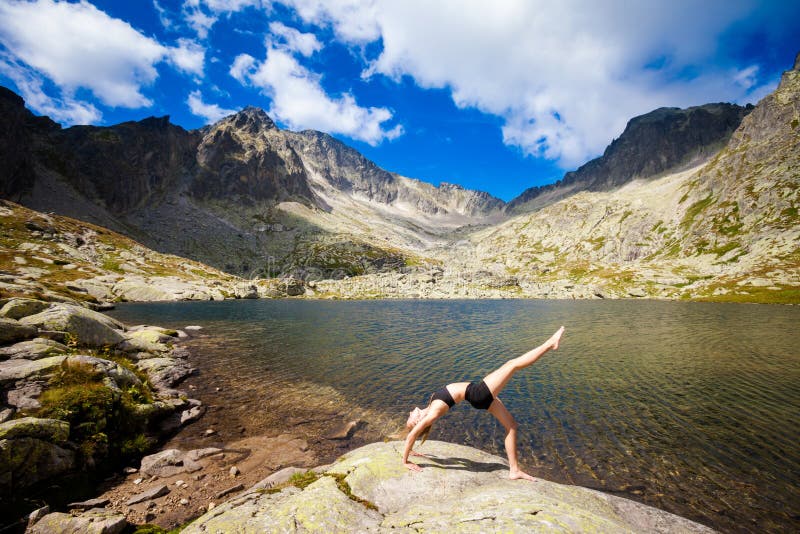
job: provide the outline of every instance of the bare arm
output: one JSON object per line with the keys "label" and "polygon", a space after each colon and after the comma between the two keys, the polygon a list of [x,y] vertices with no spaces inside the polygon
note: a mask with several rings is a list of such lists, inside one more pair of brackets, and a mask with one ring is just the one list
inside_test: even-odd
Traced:
{"label": "bare arm", "polygon": [[429,426],[441,416],[447,410],[437,410],[431,407],[427,416],[418,422],[412,430],[411,430],[406,438],[403,452],[402,461],[405,467],[414,471],[419,471],[423,468],[407,460],[412,451],[413,447],[416,440],[423,430]]}

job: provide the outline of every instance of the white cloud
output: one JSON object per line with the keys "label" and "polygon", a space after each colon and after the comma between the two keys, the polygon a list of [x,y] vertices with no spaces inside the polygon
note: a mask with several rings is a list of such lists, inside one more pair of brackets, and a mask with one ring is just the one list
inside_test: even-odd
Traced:
{"label": "white cloud", "polygon": [[[98,121],[101,116],[94,105],[79,101],[75,96],[79,89],[86,88],[102,103],[109,106],[135,108],[152,106],[152,101],[141,91],[158,79],[156,64],[166,60],[182,72],[202,76],[205,51],[201,46],[188,39],[179,39],[177,47],[168,47],[142,34],[125,21],[111,17],[86,1],[75,3],[41,0],[27,2],[13,1],[0,2],[0,42],[7,51],[17,74],[15,80],[23,80],[20,90],[28,91],[26,98],[33,109],[69,123]],[[47,97],[42,90],[44,79],[50,79],[62,94],[59,98]]]}
{"label": "white cloud", "polygon": [[392,112],[385,108],[370,107],[366,108],[359,106],[351,94],[345,94],[337,98],[332,98],[326,94],[320,83],[320,77],[303,66],[287,51],[269,47],[265,60],[259,63],[253,57],[243,54],[237,57],[230,71],[232,76],[241,82],[261,88],[271,99],[270,115],[294,129],[314,129],[332,133],[339,133],[375,145],[386,139],[394,139],[403,133],[402,126],[398,125],[388,130],[381,126],[392,118]]}
{"label": "white cloud", "polygon": [[247,83],[247,76],[251,74],[256,63],[255,58],[247,54],[240,54],[235,59],[229,71],[230,75],[245,86]]}
{"label": "white cloud", "polygon": [[601,152],[612,138],[619,135],[630,118],[662,106],[687,106],[722,100],[737,100],[748,92],[747,84],[756,85],[756,71],[742,72],[735,84],[727,67],[711,67],[721,33],[755,9],[752,0],[710,0],[701,6],[691,1],[649,2],[593,2],[589,1],[535,2],[528,0],[442,0],[435,2],[420,0],[326,0],[280,0],[294,9],[303,22],[332,28],[338,39],[356,47],[379,41],[382,50],[364,72],[364,77],[383,75],[395,80],[408,75],[422,88],[447,88],[457,106],[475,108],[504,119],[503,140],[530,154],[557,160],[564,167],[574,166]]}
{"label": "white cloud", "polygon": [[61,98],[52,98],[43,91],[44,80],[28,69],[14,62],[12,58],[0,56],[0,73],[13,81],[26,102],[26,105],[40,113],[48,116],[55,121],[69,125],[82,124],[90,124],[98,122],[103,116],[92,104],[78,101],[68,95]]}
{"label": "white cloud", "polygon": [[759,69],[759,65],[751,65],[749,67],[736,71],[733,77],[735,82],[745,89],[751,89],[757,82],[757,77]]}
{"label": "white cloud", "polygon": [[168,52],[171,63],[179,70],[184,72],[202,77],[204,72],[205,50],[201,45],[189,39],[182,38],[178,40],[178,46],[170,48]]}
{"label": "white cloud", "polygon": [[208,36],[208,32],[217,21],[221,15],[237,12],[248,7],[268,7],[269,3],[268,0],[184,0],[182,7],[183,17],[186,22],[197,34],[199,38],[204,39]]}
{"label": "white cloud", "polygon": [[228,109],[223,108],[216,104],[208,104],[203,101],[202,95],[199,90],[196,90],[191,93],[187,99],[187,104],[194,115],[205,118],[210,123],[215,122],[226,116],[236,113],[236,110]]}
{"label": "white cloud", "polygon": [[138,107],[151,105],[151,101],[140,92],[141,87],[152,83],[158,75],[154,65],[164,57],[165,49],[158,42],[141,34],[125,22],[111,17],[86,2],[74,4],[41,0],[37,2],[16,2],[0,3],[0,41],[18,58],[37,71],[44,74],[59,86],[68,91],[83,87],[90,89],[103,103],[113,106]]}
{"label": "white cloud", "polygon": [[[283,49],[291,52],[295,52],[307,57],[320,50],[322,46],[313,33],[302,33],[296,29],[288,27],[279,22],[272,22],[269,27],[273,37],[268,38],[268,44],[278,49]],[[278,39],[273,38],[278,36]]]}

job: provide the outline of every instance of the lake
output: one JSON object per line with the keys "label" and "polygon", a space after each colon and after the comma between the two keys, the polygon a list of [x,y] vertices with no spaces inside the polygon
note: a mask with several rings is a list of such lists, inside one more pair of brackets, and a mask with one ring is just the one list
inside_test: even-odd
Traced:
{"label": "lake", "polygon": [[[178,328],[192,324],[202,325],[205,336],[191,342],[198,367],[213,366],[251,396],[274,396],[276,391],[300,391],[295,397],[285,393],[286,403],[336,404],[368,422],[369,435],[377,437],[398,433],[413,405],[425,406],[430,393],[446,383],[479,379],[505,361],[542,343],[562,324],[567,327],[561,348],[516,375],[500,396],[519,424],[519,454],[522,465],[537,477],[595,488],[657,506],[724,531],[792,531],[800,526],[800,307],[653,301],[546,301],[526,300],[440,301],[355,301],[255,300],[243,301],[123,304],[111,314],[129,324],[145,323]],[[503,428],[488,414],[461,403],[435,425],[430,438],[456,442],[503,454]]]}

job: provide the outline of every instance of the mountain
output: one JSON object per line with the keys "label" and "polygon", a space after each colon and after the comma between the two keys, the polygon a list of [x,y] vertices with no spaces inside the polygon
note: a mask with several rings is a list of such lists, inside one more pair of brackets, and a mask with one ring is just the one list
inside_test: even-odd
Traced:
{"label": "mountain", "polygon": [[[108,127],[61,128],[45,117],[34,117],[14,93],[0,89],[0,191],[3,197],[44,212],[64,214],[117,231],[154,250],[196,260],[248,279],[292,275],[308,282],[292,288],[292,295],[309,290],[320,298],[411,297],[678,298],[800,303],[800,171],[800,59],[784,74],[776,91],[753,107],[713,104],[685,110],[661,109],[634,119],[604,154],[538,195],[506,205],[489,195],[444,183],[437,187],[388,172],[329,135],[311,131],[293,132],[279,129],[263,110],[248,108],[200,130],[187,131],[160,117]],[[17,256],[28,262],[40,261],[26,252],[26,238],[15,235],[0,252],[9,278],[32,277],[15,266]],[[273,294],[273,286],[253,284],[258,293]],[[112,286],[104,288],[113,298],[128,298]]]}
{"label": "mountain", "polygon": [[683,109],[677,108],[660,108],[630,120],[622,134],[607,147],[603,155],[588,162],[575,171],[566,173],[562,180],[549,185],[529,188],[507,204],[506,211],[510,213],[522,213],[540,208],[580,191],[608,191],[639,178],[655,177],[670,172],[692,167],[708,159],[722,148],[746,115],[754,108],[751,104],[744,107],[733,104],[717,103]]}
{"label": "mountain", "polygon": [[474,263],[495,266],[527,280],[527,292],[586,297],[643,296],[673,298],[698,298],[774,302],[800,302],[800,133],[800,54],[792,70],[785,72],[776,91],[759,102],[742,121],[725,146],[712,159],[693,168],[654,179],[637,180],[610,192],[582,191],[548,206],[469,236],[475,248]]}
{"label": "mountain", "polygon": [[456,227],[501,217],[503,202],[485,193],[446,184],[437,187],[385,171],[333,137],[314,131],[292,132],[279,129],[263,110],[250,107],[200,130],[188,131],[170,123],[168,117],[153,118],[106,127],[80,126],[64,129],[46,118],[32,116],[20,97],[4,88],[0,92],[0,111],[5,119],[0,130],[0,158],[10,163],[0,170],[0,191],[4,197],[41,211],[54,212],[102,225],[131,237],[156,250],[192,258],[232,273],[249,276],[318,269],[320,276],[345,276],[382,268],[386,263],[398,268],[414,260],[416,253],[444,241],[442,236]]}

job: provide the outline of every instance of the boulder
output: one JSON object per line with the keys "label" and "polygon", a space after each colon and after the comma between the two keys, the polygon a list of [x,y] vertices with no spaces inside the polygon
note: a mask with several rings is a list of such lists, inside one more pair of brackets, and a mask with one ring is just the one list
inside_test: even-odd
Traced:
{"label": "boulder", "polygon": [[186,453],[177,449],[167,449],[158,453],[144,457],[141,462],[140,472],[144,475],[165,478],[186,472],[195,472],[202,467]]}
{"label": "boulder", "polygon": [[[319,532],[353,531],[388,532],[424,531],[429,532],[469,531],[474,532],[666,532],[714,532],[709,528],[672,514],[632,501],[581,487],[559,484],[540,479],[532,483],[524,480],[509,480],[507,463],[502,458],[468,447],[436,441],[427,441],[422,450],[429,457],[417,459],[423,471],[412,472],[404,468],[400,461],[403,442],[376,443],[351,451],[321,473],[320,478],[302,490],[289,486],[277,492],[250,491],[214,508],[186,527],[184,534],[215,532],[308,531]],[[344,492],[336,476],[349,486],[350,494]]]}
{"label": "boulder", "polygon": [[45,338],[38,337],[31,340],[17,343],[7,347],[0,348],[0,360],[11,359],[20,359],[35,360],[57,355],[62,354],[68,351],[68,347],[56,341]]}
{"label": "boulder", "polygon": [[17,359],[0,362],[0,387],[12,382],[20,380],[27,380],[33,378],[47,376],[56,370],[65,360],[67,356],[54,356],[32,361]]}
{"label": "boulder", "polygon": [[156,389],[163,389],[171,387],[187,376],[194,372],[194,368],[189,365],[186,361],[173,358],[162,357],[160,358],[152,358],[140,360],[135,363],[136,367],[147,374],[151,382]]}
{"label": "boulder", "polygon": [[23,324],[14,319],[4,318],[0,318],[0,344],[12,343],[23,340],[32,338],[36,335],[37,329],[29,325]]}
{"label": "boulder", "polygon": [[170,492],[169,488],[165,485],[160,485],[133,496],[125,502],[126,506],[130,506],[142,502],[155,499],[165,495]]}
{"label": "boulder", "polygon": [[77,306],[66,304],[53,304],[51,307],[37,314],[24,317],[20,322],[27,325],[34,326],[42,330],[67,332],[75,336],[80,344],[96,347],[115,345],[125,340],[120,331],[124,330],[123,324],[101,313]]}
{"label": "boulder", "polygon": [[18,320],[23,317],[39,313],[48,307],[49,303],[37,300],[25,298],[13,298],[0,308],[0,317],[3,317]]}
{"label": "boulder", "polygon": [[125,516],[119,512],[98,508],[94,508],[74,516],[69,514],[57,512],[46,515],[27,530],[25,534],[118,534],[124,531],[128,525]]}
{"label": "boulder", "polygon": [[118,347],[127,352],[148,352],[152,353],[167,352],[171,349],[166,343],[174,342],[176,338],[166,335],[159,330],[149,329],[141,329],[124,333],[125,341]]}
{"label": "boulder", "polygon": [[0,495],[7,494],[18,489],[28,487],[40,482],[73,470],[75,466],[76,452],[45,440],[27,437],[21,437],[12,439],[0,439]]}
{"label": "boulder", "polygon": [[14,420],[0,424],[0,439],[14,439],[23,437],[40,439],[54,443],[60,444],[67,441],[69,434],[70,427],[68,422],[52,419],[43,419],[31,417],[26,417]]}

